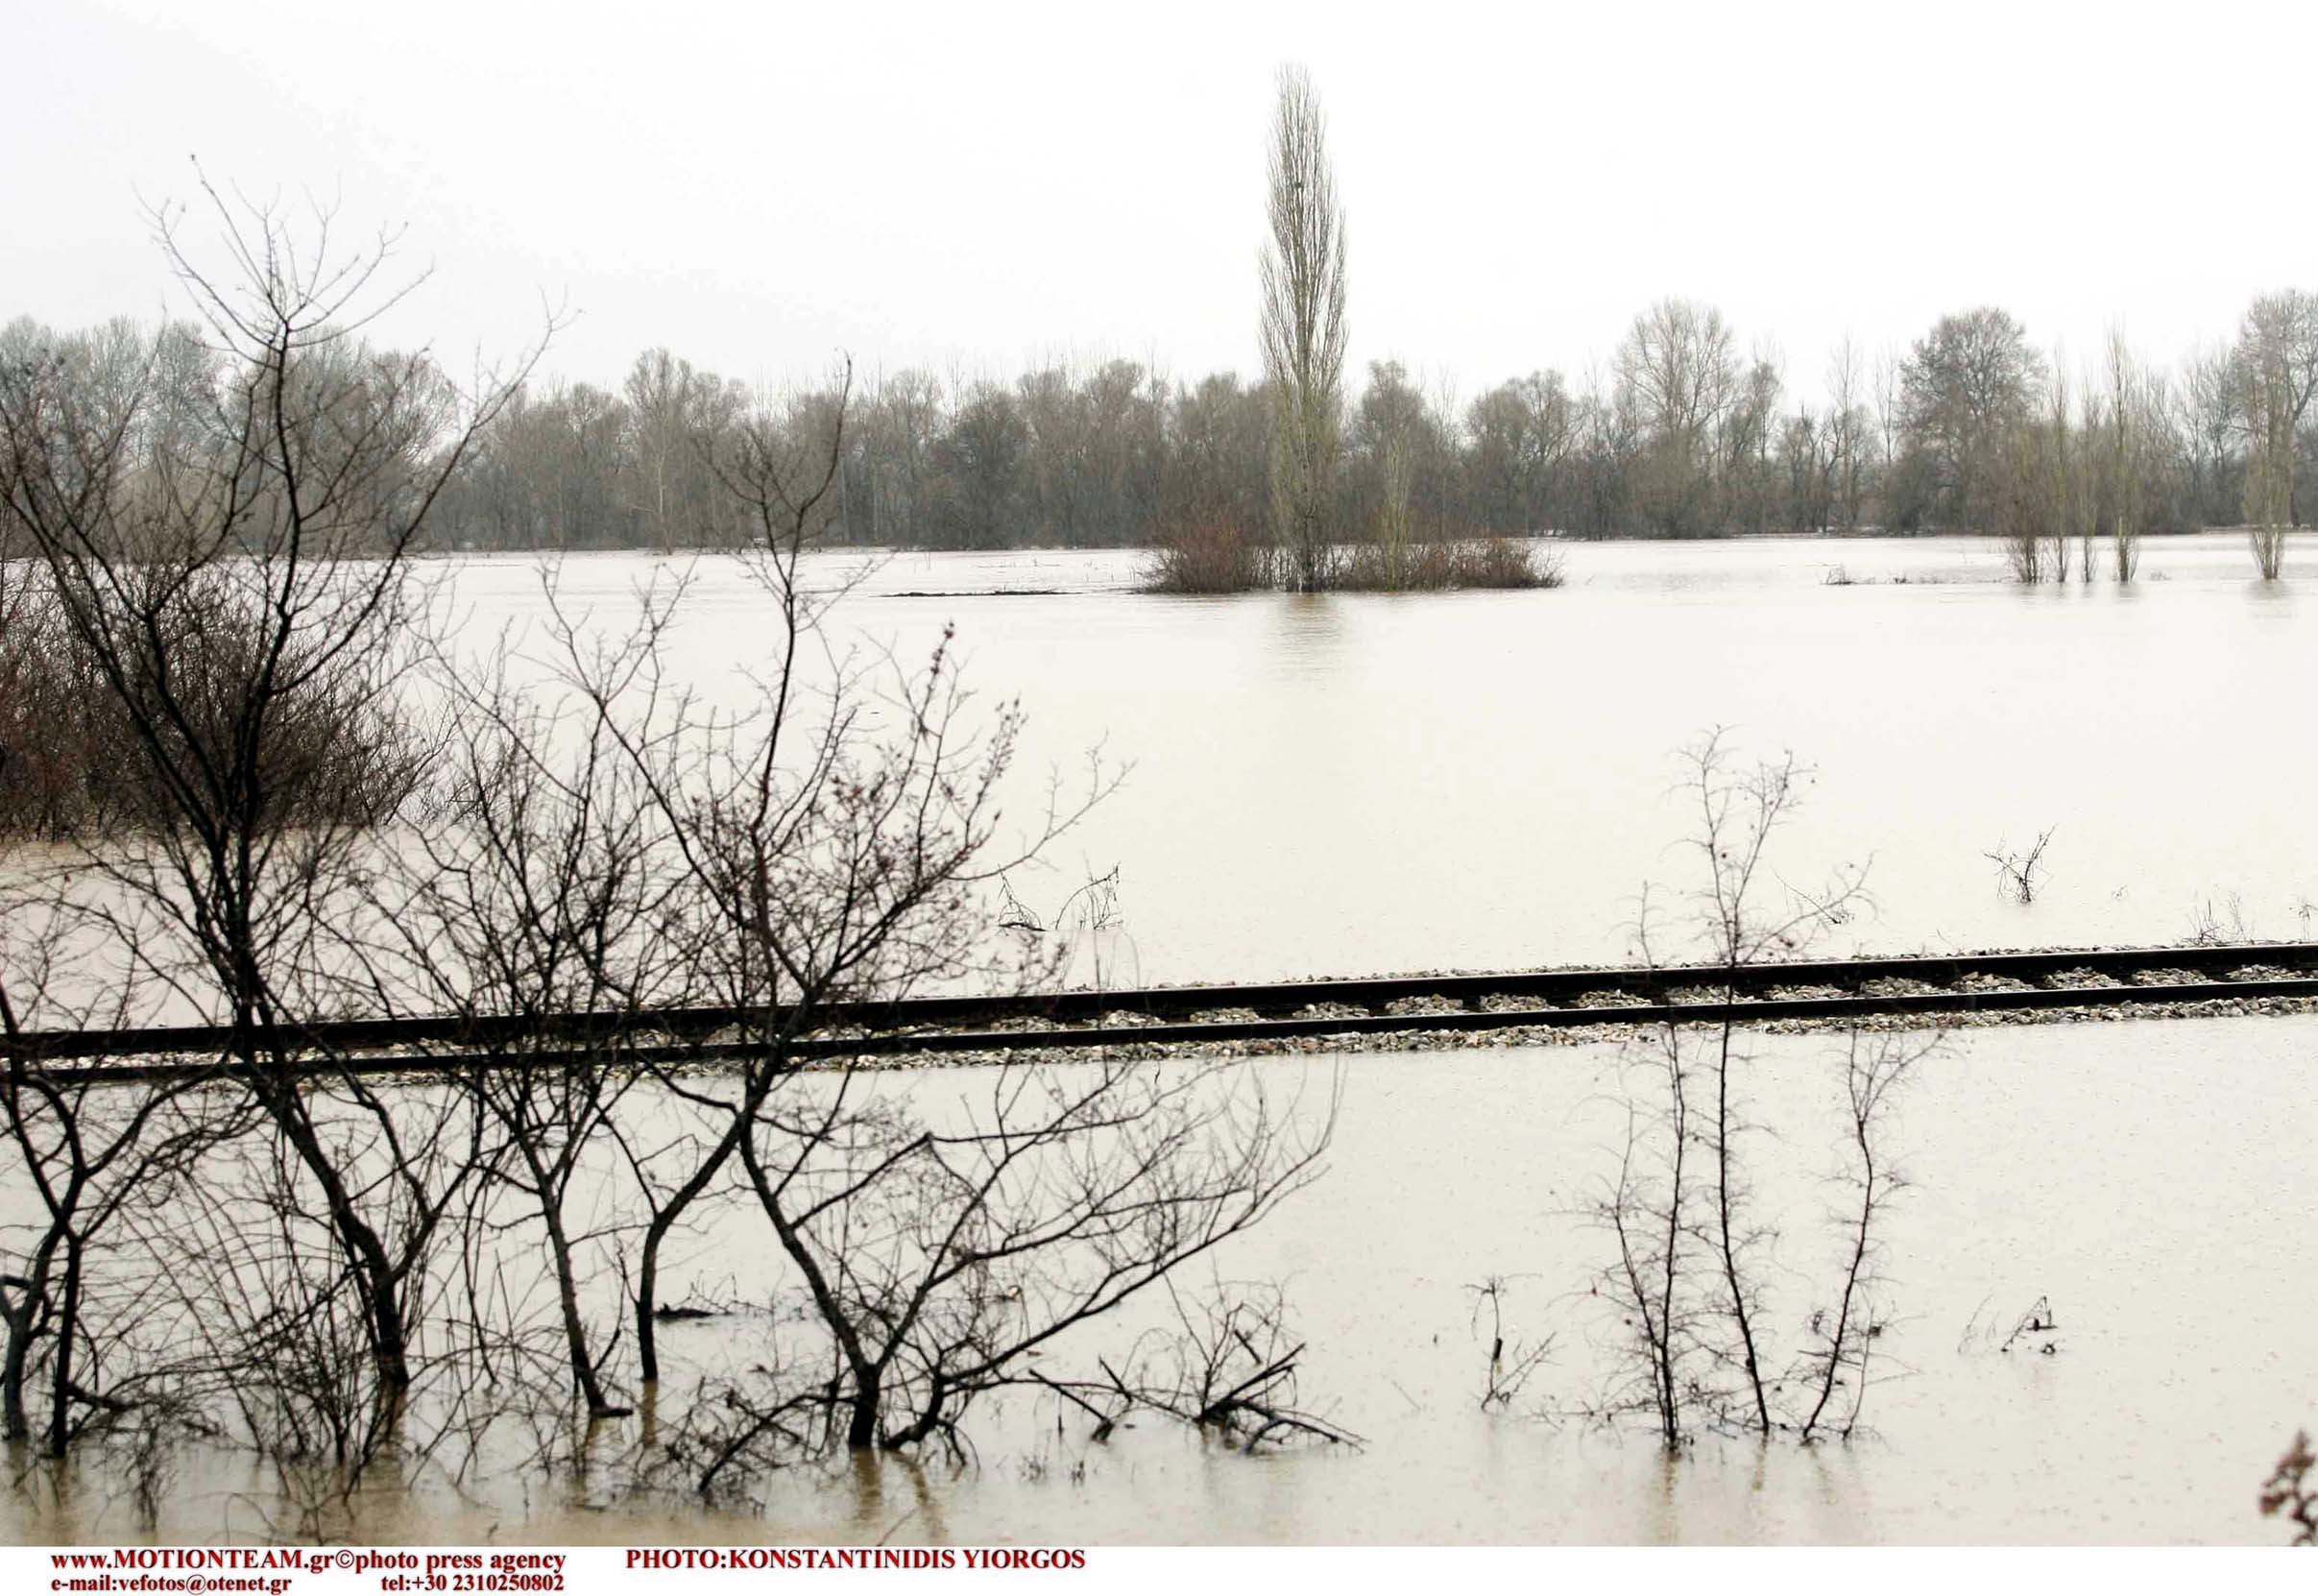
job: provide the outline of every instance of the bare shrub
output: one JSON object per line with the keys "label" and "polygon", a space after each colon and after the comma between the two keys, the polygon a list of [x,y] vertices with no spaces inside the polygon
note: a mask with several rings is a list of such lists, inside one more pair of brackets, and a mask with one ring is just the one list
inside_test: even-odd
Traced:
{"label": "bare shrub", "polygon": [[809,1288],[814,1321],[831,1356],[810,1377],[847,1446],[895,1449],[957,1439],[960,1420],[979,1396],[1020,1382],[1031,1357],[1075,1327],[1105,1316],[1261,1220],[1314,1175],[1333,1119],[1333,1100],[1308,1124],[1292,1102],[1274,1102],[1244,1062],[1204,1068],[1108,1061],[1081,1067],[1006,1068],[935,1118],[922,1112],[923,1093],[888,1093],[805,1078],[766,1106],[740,1148],[750,1190],[783,1252]]}
{"label": "bare shrub", "polygon": [[[1465,589],[1523,590],[1558,588],[1565,578],[1558,554],[1538,549],[1532,541],[1502,536],[1463,537],[1440,536],[1378,540],[1330,551],[1298,591],[1434,592]],[[1272,586],[1270,551],[1250,542],[1235,522],[1218,517],[1192,517],[1164,526],[1145,575],[1145,591],[1162,593],[1219,593],[1244,592]]]}
{"label": "bare shrub", "polygon": [[[1593,1287],[1620,1320],[1618,1370],[1594,1411],[1602,1417],[1646,1415],[1668,1448],[1681,1446],[1695,1424],[1813,1439],[1831,1427],[1849,1434],[1864,1397],[1870,1348],[1882,1321],[1874,1292],[1875,1219],[1898,1186],[1879,1149],[1876,1130],[1903,1078],[1929,1045],[1852,1036],[1843,1074],[1849,1129],[1847,1181],[1859,1193],[1856,1205],[1837,1219],[1845,1238],[1833,1303],[1812,1315],[1803,1347],[1782,1362],[1766,1287],[1777,1227],[1758,1212],[1746,1147],[1770,1129],[1749,1120],[1739,1080],[1749,1061],[1728,1006],[1717,1024],[1685,1028],[1676,1011],[1626,1059],[1621,1082],[1627,1125],[1617,1169],[1590,1211],[1612,1244]],[[1690,841],[1702,866],[1688,898],[1695,937],[1726,975],[1718,996],[1726,1006],[1735,997],[1737,968],[1775,956],[1799,956],[1819,929],[1844,922],[1865,902],[1864,871],[1844,867],[1815,890],[1784,889],[1782,902],[1763,903],[1770,844],[1810,774],[1791,757],[1740,767],[1718,731],[1684,751],[1684,790],[1700,816]],[[1650,894],[1645,893],[1638,935],[1647,959],[1654,943]],[[1836,1391],[1849,1390],[1847,1415],[1829,1425]]]}
{"label": "bare shrub", "polygon": [[1436,538],[1394,548],[1378,543],[1356,545],[1341,562],[1331,582],[1338,590],[1357,592],[1421,592],[1461,589],[1547,589],[1562,585],[1562,565],[1557,555],[1540,555],[1527,540],[1494,536],[1475,539]]}
{"label": "bare shrub", "polygon": [[[1795,1377],[1810,1405],[1797,1428],[1798,1439],[1808,1444],[1825,1431],[1847,1439],[1857,1426],[1870,1380],[1875,1342],[1884,1335],[1886,1305],[1881,1301],[1877,1267],[1882,1252],[1875,1221],[1906,1182],[1884,1154],[1876,1135],[1892,1098],[1938,1043],[1893,1033],[1853,1033],[1849,1037],[1844,1076],[1851,1165],[1843,1177],[1856,1195],[1855,1203],[1844,1217],[1844,1261],[1834,1305],[1814,1310],[1807,1330],[1811,1342],[1799,1357]],[[1839,1390],[1847,1394],[1844,1408],[1831,1415]]]}
{"label": "bare shrub", "polygon": [[2200,898],[2192,907],[2189,939],[2196,946],[2225,946],[2262,941],[2246,910],[2241,894],[2231,890],[2218,898],[2210,896]]}
{"label": "bare shrub", "polygon": [[1247,1452],[1298,1439],[1357,1446],[1360,1438],[1300,1404],[1296,1370],[1307,1346],[1290,1326],[1284,1296],[1276,1285],[1250,1287],[1216,1282],[1204,1296],[1191,1301],[1171,1282],[1166,1289],[1173,1322],[1145,1332],[1118,1364],[1102,1360],[1100,1378],[1054,1379],[1034,1371],[1027,1378],[1095,1420],[1090,1439],[1101,1443],[1136,1413],[1153,1413],[1173,1418]]}
{"label": "bare shrub", "polygon": [[2024,906],[2031,903],[2046,873],[2042,858],[2056,828],[2045,828],[2025,850],[2016,850],[2001,840],[1996,848],[1983,855],[1996,867],[1999,889]]}
{"label": "bare shrub", "polygon": [[[2064,469],[2057,459],[2065,451],[2065,419],[2061,420],[2058,433],[2031,423],[2015,430],[2003,445],[1994,500],[1998,526],[2015,581],[2029,586],[2050,579],[2067,581],[2067,545],[2064,533],[2055,536],[2060,515],[2054,497],[2057,475]],[[2052,540],[2053,557],[2048,561],[2048,540]]]}
{"label": "bare shrub", "polygon": [[2280,524],[2258,524],[2248,527],[2250,547],[2260,578],[2265,581],[2277,581],[2282,574],[2287,527]]}
{"label": "bare shrub", "polygon": [[112,728],[97,707],[104,688],[88,653],[74,646],[69,630],[42,582],[21,575],[0,592],[0,835],[59,839],[85,824],[92,807],[110,803],[128,747],[108,746],[101,733]]}
{"label": "bare shrub", "polygon": [[[138,647],[168,665],[167,713],[133,708],[106,678],[106,645],[90,646],[47,585],[23,584],[0,636],[0,833],[48,841],[107,836],[174,824],[177,800],[155,776],[156,762],[198,770],[204,758],[242,740],[278,814],[287,821],[371,827],[392,818],[424,793],[434,749],[429,727],[404,710],[389,708],[336,672],[308,668],[323,640],[303,636],[269,659],[268,619],[237,582],[186,572],[181,588],[139,608],[154,632]],[[236,725],[263,672],[285,684],[259,723],[246,730]],[[148,696],[156,684],[130,682],[130,690]]]}
{"label": "bare shrub", "polygon": [[1563,564],[1557,552],[1540,551],[1529,543],[1494,536],[1470,545],[1454,577],[1453,586],[1483,589],[1558,588],[1564,580]]}
{"label": "bare shrub", "polygon": [[[581,1301],[591,1258],[610,1239],[579,1226],[568,1208],[591,1151],[608,1146],[619,1107],[643,1076],[626,1060],[621,1024],[646,1006],[681,996],[679,951],[659,933],[678,884],[645,791],[596,721],[571,730],[577,752],[550,764],[559,724],[497,680],[473,694],[459,718],[447,825],[409,839],[396,865],[365,884],[374,926],[365,970],[379,1009],[459,1015],[478,1023],[453,1069],[492,1138],[481,1167],[519,1206],[524,1228],[536,1220],[553,1277],[569,1374],[592,1419],[625,1414],[609,1396],[603,1367],[619,1332],[592,1329]],[[590,1015],[595,1034],[578,1049],[549,1020],[570,1012]],[[500,1022],[529,1019],[536,1027],[517,1030]]]}
{"label": "bare shrub", "polygon": [[2045,1356],[2056,1355],[2060,1346],[2056,1337],[2060,1327],[2048,1297],[2041,1295],[2019,1316],[1997,1348],[1998,1352],[2008,1354],[2017,1346],[2026,1345]]}
{"label": "bare shrub", "polygon": [[1668,1449],[1679,1447],[1685,1439],[1687,1403],[1698,1387],[1689,1370],[1700,1355],[1702,1316],[1687,1277],[1701,1200],[1694,1168],[1693,1084],[1678,1052],[1668,1047],[1650,1061],[1657,1067],[1642,1091],[1628,1090],[1626,1132],[1617,1174],[1591,1209],[1591,1218],[1613,1239],[1612,1256],[1597,1274],[1593,1291],[1610,1304],[1623,1325],[1623,1357],[1597,1411],[1611,1420],[1630,1413],[1646,1413]]}
{"label": "bare shrub", "polygon": [[[1772,1425],[1757,1329],[1759,1315],[1750,1264],[1741,1257],[1766,1245],[1771,1235],[1744,1218],[1749,1197],[1737,1144],[1744,1131],[1743,1111],[1733,1099],[1735,1024],[1731,1016],[1737,968],[1772,957],[1796,956],[1820,928],[1846,920],[1865,897],[1864,872],[1845,870],[1815,891],[1789,890],[1785,903],[1764,908],[1756,896],[1770,843],[1813,774],[1791,755],[1735,769],[1722,734],[1717,731],[1685,752],[1685,790],[1698,807],[1698,829],[1691,840],[1702,866],[1702,884],[1692,889],[1693,917],[1710,955],[1725,969],[1724,1010],[1710,1059],[1714,1098],[1708,1124],[1715,1248],[1724,1296],[1720,1307],[1736,1338],[1738,1357],[1756,1427],[1768,1433]],[[1661,1038],[1676,1076],[1683,1070],[1678,1030],[1670,1022]]]}
{"label": "bare shrub", "polygon": [[1550,1336],[1536,1342],[1508,1342],[1503,1311],[1509,1283],[1502,1275],[1491,1275],[1481,1283],[1464,1288],[1473,1298],[1471,1328],[1480,1335],[1485,1310],[1488,1323],[1485,1334],[1489,1349],[1479,1405],[1482,1411],[1504,1410],[1517,1398],[1531,1377],[1551,1357],[1554,1342]]}
{"label": "bare shrub", "polygon": [[1192,594],[1230,593],[1249,591],[1266,586],[1263,552],[1237,521],[1219,515],[1181,517],[1162,526],[1157,533],[1155,549],[1145,573],[1145,590],[1151,592]]}
{"label": "bare shrub", "polygon": [[[1104,992],[1115,986],[1123,963],[1133,964],[1137,958],[1120,908],[1120,872],[1116,866],[1100,875],[1091,873],[1047,915],[1024,904],[1009,882],[999,882],[1002,907],[997,929],[1014,936],[1021,950],[1021,967],[1048,969],[1056,980],[1082,990]],[[1125,1023],[1107,1013],[1100,1022],[1105,1025]],[[1156,1023],[1144,1016],[1137,1023]]]}

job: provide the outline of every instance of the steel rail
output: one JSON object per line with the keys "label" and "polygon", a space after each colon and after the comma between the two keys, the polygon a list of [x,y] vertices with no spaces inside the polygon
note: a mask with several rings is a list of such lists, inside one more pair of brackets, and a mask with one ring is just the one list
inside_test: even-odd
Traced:
{"label": "steel rail", "polygon": [[[2117,976],[2154,967],[2210,973],[2255,963],[2318,971],[2318,942],[2069,951],[1926,955],[1863,959],[1770,961],[1747,964],[1567,968],[1474,974],[1373,977],[1125,989],[832,1002],[815,1006],[812,1028],[886,1033],[928,1028],[961,1029],[1003,1020],[1093,1021],[1113,1012],[1177,1018],[1216,1009],[1244,1009],[1282,1019],[1312,1004],[1377,1008],[1410,998],[1440,997],[1467,1004],[1491,996],[1537,998],[1542,1008],[1585,994],[1616,990],[1646,998],[1701,986],[1751,993],[1780,985],[1854,986],[1894,977],[1946,987],[1973,972],[2028,981],[2070,969]],[[725,1006],[478,1016],[450,1014],[319,1022],[263,1031],[249,1040],[260,1051],[351,1052],[436,1043],[474,1047],[541,1037],[597,1043],[645,1033],[695,1040],[737,1028],[778,1028],[785,1011]],[[0,1056],[38,1060],[227,1052],[237,1044],[230,1027],[199,1026],[38,1031],[0,1041]]]}
{"label": "steel rail", "polygon": [[[2308,970],[2318,963],[2318,945],[2302,944],[2083,955],[2016,955],[1741,965],[1753,981],[1730,980],[1727,967],[1664,967],[1651,972],[1661,991],[1657,1001],[1433,1011],[1261,1015],[1259,1004],[1202,1001],[1183,1013],[1224,1007],[1257,1011],[1258,1018],[1165,1021],[1154,1014],[1128,1024],[1039,1028],[887,1028],[857,1036],[814,1031],[781,1044],[799,1064],[842,1057],[1072,1051],[1150,1045],[1277,1042],[1308,1037],[1541,1028],[1748,1024],[1775,1021],[1855,1022],[1866,1018],[2202,1003],[2249,998],[2318,1001],[2318,974],[2239,979],[1998,988],[1954,985],[1968,974],[2023,977],[2022,961],[2041,961],[2041,974],[2079,969],[2110,974],[2258,963]],[[287,1067],[313,1075],[452,1075],[488,1070],[555,1069],[585,1061],[664,1066],[728,1062],[763,1057],[769,1045],[761,1038],[718,1039],[716,1032],[763,1019],[741,1010],[668,1010],[689,1023],[721,1016],[713,1029],[648,1025],[649,1016],[544,1016],[544,1020],[584,1020],[581,1035],[540,1024],[511,1031],[495,1021],[483,1038],[452,1029],[394,1039],[401,1046],[451,1043],[451,1052],[354,1052]],[[34,1033],[13,1048],[51,1084],[69,1086],[244,1075],[222,1045],[231,1034],[213,1028],[186,1028],[166,1034],[204,1039],[194,1046],[121,1048],[112,1056],[149,1055],[155,1062],[58,1068],[48,1059],[105,1056],[103,1051],[39,1052],[38,1044],[67,1039],[73,1048],[101,1033]],[[1633,971],[1583,971],[1492,977],[1420,978],[1160,990],[1170,993],[1325,992],[1349,1008],[1348,991],[1389,991],[1394,997],[1524,996],[1519,981],[1582,977],[1581,993],[1626,992],[1638,983]],[[1899,974],[1935,990],[1802,997],[1738,995],[1783,986],[1854,985]],[[1100,999],[1103,1012],[1143,1012],[1129,999],[1149,994],[1059,994]],[[477,1050],[476,1041],[527,1045]],[[1939,970],[1950,971],[1945,989],[1932,981]],[[1700,994],[1726,986],[1732,1000]],[[355,1028],[318,1027],[302,1036]],[[1688,987],[1687,1002],[1667,998]],[[2223,960],[2187,956],[2219,952]]]}

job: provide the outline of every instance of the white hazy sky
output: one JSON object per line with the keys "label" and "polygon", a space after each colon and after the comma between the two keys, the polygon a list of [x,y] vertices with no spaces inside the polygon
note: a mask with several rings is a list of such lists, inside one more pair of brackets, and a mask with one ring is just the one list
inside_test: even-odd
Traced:
{"label": "white hazy sky", "polygon": [[1397,6],[876,4],[337,4],[330,0],[4,0],[10,87],[0,99],[0,321],[21,312],[64,326],[173,302],[139,201],[194,197],[191,161],[254,194],[335,196],[344,225],[406,227],[403,263],[433,273],[385,330],[450,356],[516,348],[537,326],[543,296],[577,313],[547,359],[551,371],[609,383],[654,343],[731,375],[776,383],[812,375],[844,350],[863,367],[1006,375],[1050,356],[1129,355],[1179,375],[1253,367],[1265,124],[1280,61],[1304,61],[1321,92],[1349,233],[1353,360],[1394,357],[1465,398],[1509,375],[1605,357],[1637,308],[1669,292],[1719,303],[1746,342],[1775,345],[1797,390],[1816,392],[1829,346],[1848,329],[1870,350],[1913,339],[1941,312],[1993,301],[2085,357],[2114,320],[2152,356],[2227,335],[2251,293],[2290,283],[2318,288],[2310,76],[2318,6],[2084,4]]}

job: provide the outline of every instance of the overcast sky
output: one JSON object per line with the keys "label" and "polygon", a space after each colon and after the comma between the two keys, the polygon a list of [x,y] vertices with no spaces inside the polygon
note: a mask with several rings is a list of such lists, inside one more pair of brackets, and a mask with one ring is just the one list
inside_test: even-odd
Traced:
{"label": "overcast sky", "polygon": [[23,312],[60,326],[159,310],[170,292],[139,201],[193,197],[191,161],[253,193],[336,197],[344,226],[402,225],[404,264],[433,273],[387,329],[454,358],[519,345],[548,300],[576,313],[548,367],[606,383],[654,343],[731,375],[776,383],[812,375],[842,350],[863,366],[1010,375],[1034,360],[1126,354],[1178,375],[1254,367],[1265,128],[1279,62],[1306,63],[1322,96],[1349,233],[1353,361],[1393,357],[1466,398],[1511,374],[1605,359],[1637,308],[1667,293],[1719,303],[1746,342],[1775,345],[1795,388],[1816,393],[1829,346],[1847,329],[1871,349],[1912,340],[1941,312],[1993,301],[2085,358],[2113,320],[2152,355],[2227,335],[2254,291],[2318,282],[2309,5],[1777,5],[1399,6],[1356,17],[1349,6],[701,5],[680,0],[617,5],[256,0],[99,4],[26,0],[10,19],[11,85],[0,101],[0,320]]}

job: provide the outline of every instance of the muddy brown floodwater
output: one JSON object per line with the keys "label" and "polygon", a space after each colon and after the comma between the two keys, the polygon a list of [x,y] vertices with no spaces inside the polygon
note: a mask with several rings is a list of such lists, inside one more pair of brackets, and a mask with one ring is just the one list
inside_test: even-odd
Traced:
{"label": "muddy brown floodwater", "polygon": [[[1283,1091],[1340,1066],[1345,1095],[1328,1174],[1218,1263],[1224,1278],[1281,1280],[1308,1341],[1304,1396],[1365,1438],[1364,1447],[1247,1458],[1147,1422],[1099,1446],[1048,1404],[1018,1399],[976,1423],[973,1464],[837,1462],[762,1477],[739,1511],[630,1496],[608,1479],[487,1471],[454,1488],[429,1474],[383,1479],[346,1514],[306,1517],[262,1468],[212,1458],[176,1476],[157,1538],[338,1535],[360,1540],[642,1541],[1492,1542],[1921,1542],[2274,1541],[2255,1494],[2295,1427],[2318,1420],[2318,1274],[2307,1268],[2310,1216],[2318,1202],[2318,1018],[2278,1017],[1995,1028],[1960,1035],[1915,1080],[1891,1125],[1891,1150],[1908,1178],[1887,1231],[1888,1323],[1860,1437],[1808,1449],[1704,1437],[1672,1459],[1647,1435],[1575,1417],[1604,1388],[1617,1328],[1586,1288],[1607,1239],[1584,1218],[1621,1136],[1620,1051],[1604,1046],[1250,1061]],[[1759,1037],[1739,1079],[1755,1120],[1776,1129],[1751,1146],[1761,1213],[1779,1228],[1764,1320],[1775,1342],[1791,1346],[1834,1278],[1840,1038]],[[128,1539],[142,1535],[117,1483],[91,1477],[5,1499],[6,1534],[31,1541]],[[1512,1411],[1484,1415],[1476,1404],[1485,1358],[1467,1286],[1504,1275],[1509,1335],[1557,1340]],[[736,1211],[689,1250],[667,1294],[778,1295],[764,1245]],[[779,1324],[743,1315],[670,1328],[670,1343],[699,1363],[747,1360]],[[982,1071],[885,1076],[930,1106],[981,1085]],[[2049,1299],[2058,1329],[2000,1352],[2004,1333],[2038,1298]]]}
{"label": "muddy brown floodwater", "polygon": [[[1886,1232],[1889,1314],[1861,1437],[1809,1449],[1701,1437],[1682,1456],[1579,1417],[1611,1374],[1618,1327],[1587,1289],[1607,1239],[1587,1221],[1623,1131],[1618,1048],[1597,1045],[1261,1058],[1244,1066],[1280,1081],[1341,1068],[1344,1105],[1326,1176],[1218,1262],[1226,1278],[1282,1281],[1308,1342],[1303,1391],[1367,1444],[1251,1460],[1147,1422],[1102,1445],[1027,1399],[982,1415],[972,1463],[838,1461],[765,1477],[732,1510],[633,1495],[602,1472],[380,1476],[346,1513],[231,1454],[179,1459],[149,1531],[117,1478],[94,1467],[0,1497],[5,1534],[28,1541],[331,1535],[359,1540],[1572,1541],[2275,1541],[2255,1496],[2294,1429],[2318,1423],[2318,1274],[2307,1262],[2318,1187],[2318,1017],[2006,1027],[1962,1033],[1915,1081],[1891,1126],[1906,1190]],[[1105,950],[1120,983],[1621,959],[1639,884],[1681,878],[1674,748],[1720,723],[1751,753],[1792,748],[1823,773],[1779,848],[1791,877],[1871,858],[1875,905],[1820,951],[2179,942],[2199,924],[2256,936],[2309,935],[2318,896],[2317,748],[2293,717],[2318,628],[2297,583],[2258,585],[2237,536],[2148,541],[2137,585],[2016,589],[1995,544],[1944,540],[1572,546],[1557,592],[1160,600],[1132,592],[1135,555],[905,556],[880,568],[841,609],[841,637],[917,660],[954,620],[973,683],[1031,712],[1030,783],[1096,745],[1134,765],[1126,785],[1018,892],[1053,905],[1090,872],[1120,868],[1123,926]],[[1789,1348],[1827,1296],[1836,1256],[1840,1037],[1758,1037],[1743,1086],[1768,1134],[1752,1149],[1762,1211],[1779,1229],[1764,1323]],[[745,700],[763,599],[709,564],[674,649],[679,673],[730,703]],[[676,1264],[666,1294],[762,1305],[793,1290],[736,1208]],[[1478,1411],[1484,1361],[1469,1287],[1502,1275],[1509,1334],[1554,1347],[1509,1413]],[[477,640],[537,616],[531,561],[460,558],[441,568]],[[669,1328],[672,1357],[693,1367],[745,1363],[781,1321],[748,1312]],[[627,554],[567,561],[562,590],[610,625],[660,562]],[[2053,828],[2048,879],[2031,906],[2002,897],[1983,854]],[[880,1087],[937,1105],[981,1071],[888,1072]],[[2043,1298],[2059,1329],[2004,1353],[2003,1331]]]}
{"label": "muddy brown floodwater", "polygon": [[[1121,870],[1116,983],[1622,961],[1641,883],[1677,878],[1686,826],[1671,754],[1704,729],[1725,724],[1750,755],[1790,749],[1821,773],[1781,846],[1791,875],[1868,860],[1875,905],[1829,943],[1830,952],[2180,942],[2201,916],[2272,939],[2318,932],[2318,830],[2306,823],[2318,746],[2282,716],[2318,648],[2318,614],[2295,574],[2318,570],[2309,535],[2295,536],[2285,583],[2255,582],[2242,533],[2146,540],[2137,582],[2017,588],[1992,540],[1916,539],[1561,544],[1569,585],[1547,592],[1158,598],[1131,592],[1142,557],[1132,552],[901,555],[875,569],[834,614],[840,638],[918,663],[954,621],[968,681],[991,701],[1018,694],[1030,718],[1016,809],[1093,746],[1132,766],[1124,786],[1016,888],[1047,913],[1091,872]],[[727,567],[701,565],[675,663],[704,691],[745,700],[764,601]],[[538,615],[536,563],[508,557],[452,561],[450,588],[479,640]],[[560,576],[566,599],[608,627],[627,612],[635,583],[683,564],[611,554],[571,558]],[[2030,906],[2002,896],[1986,854],[2051,828],[2045,877]],[[832,581],[862,562],[832,555],[821,566]]]}

